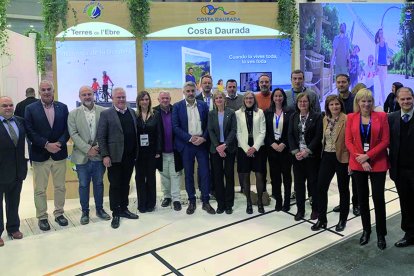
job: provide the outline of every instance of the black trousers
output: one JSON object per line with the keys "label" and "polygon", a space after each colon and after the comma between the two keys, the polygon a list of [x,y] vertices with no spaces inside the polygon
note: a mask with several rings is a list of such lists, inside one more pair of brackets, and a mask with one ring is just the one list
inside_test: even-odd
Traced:
{"label": "black trousers", "polygon": [[283,202],[289,204],[290,200],[292,180],[292,176],[291,172],[292,166],[292,159],[291,155],[288,151],[278,152],[272,148],[268,146],[268,158],[272,189],[272,194],[276,200],[282,202],[282,195],[281,191],[282,181],[283,178],[284,194],[284,198]]}
{"label": "black trousers", "polygon": [[372,196],[374,204],[375,211],[376,225],[376,229],[377,235],[385,236],[387,234],[386,225],[386,214],[384,193],[385,185],[386,172],[370,172],[354,171],[354,178],[356,182],[357,186],[358,196],[361,214],[361,218],[364,231],[371,232],[371,220],[370,216],[369,195],[370,192],[368,182],[368,176],[370,179],[372,191]]}
{"label": "black trousers", "polygon": [[327,222],[327,216],[328,192],[330,184],[336,172],[340,199],[340,220],[347,220],[349,212],[350,190],[349,192],[349,188],[348,163],[340,163],[337,159],[335,152],[324,152],[321,160],[318,178],[317,189],[317,198],[316,202],[314,200],[314,204],[316,203],[319,216],[318,219],[323,222]]}
{"label": "black trousers", "polygon": [[5,199],[6,215],[7,221],[6,225],[6,229],[8,233],[12,233],[18,231],[20,227],[20,219],[18,213],[19,206],[20,200],[20,196],[22,188],[22,181],[17,181],[10,185],[6,185],[7,188],[3,190],[0,189],[0,237],[4,230],[3,204],[3,195]]}
{"label": "black trousers", "polygon": [[[317,187],[318,174],[320,161],[318,158],[311,157],[298,161],[294,156],[293,159],[294,187],[296,194],[296,198],[297,210],[301,213],[305,213],[306,188],[305,184],[306,182],[309,195],[313,197],[313,199],[317,201],[316,197],[317,195],[316,191]],[[312,204],[312,210],[316,212],[316,204]]]}
{"label": "black trousers", "polygon": [[402,216],[401,227],[405,234],[405,239],[414,239],[414,170],[400,168],[397,176],[396,185],[399,196],[401,209],[401,218]]}
{"label": "black trousers", "polygon": [[354,180],[353,175],[351,175],[352,191],[352,196],[351,200],[354,207],[359,205],[358,201],[358,197],[356,181]]}
{"label": "black trousers", "polygon": [[[226,152],[226,157],[222,158],[218,153],[211,154],[212,166],[213,166],[214,174],[213,173],[214,178],[216,198],[218,205],[218,209],[224,209],[233,207],[234,203],[234,187],[235,183],[234,176],[235,153],[230,153]],[[225,182],[223,181],[225,177]]]}
{"label": "black trousers", "polygon": [[156,203],[156,163],[155,152],[148,152],[140,151],[135,167],[136,171],[136,175],[135,177],[137,193],[138,203],[138,209],[140,212],[144,212],[155,207]]}
{"label": "black trousers", "polygon": [[108,168],[108,177],[110,184],[109,190],[109,194],[110,208],[113,213],[113,215],[117,215],[121,212],[126,210],[129,203],[129,198],[128,200],[130,185],[130,181],[134,167],[135,158],[131,158],[125,157],[121,162],[117,163],[112,163],[112,166]]}

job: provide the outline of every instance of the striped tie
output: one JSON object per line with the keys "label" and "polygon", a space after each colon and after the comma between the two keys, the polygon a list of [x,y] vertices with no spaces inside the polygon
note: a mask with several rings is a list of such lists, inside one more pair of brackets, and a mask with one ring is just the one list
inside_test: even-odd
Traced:
{"label": "striped tie", "polygon": [[10,136],[15,146],[17,146],[18,140],[17,134],[16,133],[13,127],[10,122],[11,118],[9,119],[4,119],[3,122],[7,124],[9,131]]}

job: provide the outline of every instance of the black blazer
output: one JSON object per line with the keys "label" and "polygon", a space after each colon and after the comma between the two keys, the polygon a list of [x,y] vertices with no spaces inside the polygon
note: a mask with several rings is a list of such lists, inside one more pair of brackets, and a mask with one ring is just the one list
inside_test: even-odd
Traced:
{"label": "black blazer", "polygon": [[140,146],[140,134],[148,134],[149,142],[149,146],[144,150],[154,152],[157,154],[162,154],[161,131],[160,124],[159,115],[157,111],[155,111],[152,116],[148,118],[148,119],[145,123],[137,114],[137,132],[138,144],[139,152],[145,148]]}
{"label": "black blazer", "polygon": [[[390,134],[389,153],[389,157],[391,165],[390,170],[390,178],[395,182],[398,174],[398,159],[400,148],[400,136],[401,110],[388,114],[388,119]],[[410,124],[410,127],[408,131],[409,139],[414,142],[414,124]],[[407,146],[412,148],[408,150],[413,151],[414,143],[411,143]],[[411,117],[410,121],[414,119]]]}
{"label": "black blazer", "polygon": [[289,151],[289,144],[288,137],[289,125],[290,117],[291,117],[293,113],[289,108],[283,109],[283,127],[281,137],[281,139],[277,142],[274,137],[274,126],[273,122],[274,116],[274,110],[270,108],[265,111],[266,126],[266,130],[265,145],[269,147],[274,143],[278,143],[276,144],[282,143],[286,145],[286,146],[283,152],[288,151]]}
{"label": "black blazer", "polygon": [[[308,149],[312,151],[312,157],[320,158],[322,147],[323,127],[323,123],[321,114],[317,112],[310,111],[308,118],[306,122],[305,135],[305,141]],[[290,117],[288,135],[289,147],[292,154],[293,154],[300,150],[299,145],[299,138],[300,132],[299,127],[300,113],[296,112]]]}
{"label": "black blazer", "polygon": [[[235,112],[229,108],[225,108],[224,112],[223,127],[225,143],[227,147],[226,150],[230,153],[234,153],[237,149],[237,141],[236,137],[237,129],[237,121],[235,116]],[[216,148],[219,144],[220,136],[220,132],[218,118],[218,112],[216,109],[209,111],[208,118],[208,131],[210,139],[210,153],[216,153]]]}
{"label": "black blazer", "polygon": [[[162,119],[162,114],[160,113],[164,111],[162,111],[160,106],[157,106],[153,108],[159,114],[158,118],[159,118],[160,131],[161,151],[161,153],[164,148],[164,127]],[[182,170],[183,168],[183,164],[181,156],[179,152],[174,148],[174,154],[175,171],[178,172]],[[163,171],[163,160],[162,155],[161,157],[157,159],[156,165],[157,169],[161,172]],[[174,147],[174,143],[175,135],[171,125],[173,141],[173,147]],[[172,113],[173,107],[171,104],[170,107],[171,116],[172,118]]]}
{"label": "black blazer", "polygon": [[[68,156],[67,151],[67,146],[66,144],[69,139],[68,126],[67,128],[68,110],[66,105],[57,101],[53,102],[55,114],[53,127],[50,126],[43,108],[42,102],[39,100],[26,107],[25,115],[26,129],[29,140],[32,142],[32,148],[31,157],[32,161],[43,162],[51,158],[56,161],[65,159]],[[45,148],[46,142],[61,142],[61,150],[55,154],[48,152]]]}
{"label": "black blazer", "polygon": [[13,116],[19,131],[19,137],[18,141],[17,146],[15,146],[2,121],[0,124],[0,191],[6,191],[18,182],[22,181],[26,178],[27,170],[27,162],[25,158],[25,136],[26,134],[24,124],[24,119],[16,116]]}

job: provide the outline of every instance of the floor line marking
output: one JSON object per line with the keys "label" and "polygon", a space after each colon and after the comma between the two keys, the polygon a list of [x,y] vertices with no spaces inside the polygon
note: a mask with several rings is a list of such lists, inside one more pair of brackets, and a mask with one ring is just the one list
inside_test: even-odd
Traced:
{"label": "floor line marking", "polygon": [[181,273],[176,269],[169,263],[163,258],[154,251],[152,251],[151,254],[159,261],[169,269],[176,275],[181,276],[183,276],[183,274]]}
{"label": "floor line marking", "polygon": [[97,258],[101,256],[109,253],[127,245],[140,239],[158,231],[167,226],[171,224],[171,223],[165,225],[155,229],[149,232],[135,238],[129,241],[123,243],[119,245],[104,251],[84,259],[71,264],[48,273],[44,274],[44,276],[48,276],[56,274],[68,269],[69,269],[81,264]]}

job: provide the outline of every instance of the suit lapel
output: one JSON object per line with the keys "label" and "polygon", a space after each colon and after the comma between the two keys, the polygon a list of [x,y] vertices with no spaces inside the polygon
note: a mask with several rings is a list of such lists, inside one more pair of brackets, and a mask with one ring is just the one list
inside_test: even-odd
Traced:
{"label": "suit lapel", "polygon": [[90,141],[91,140],[89,128],[88,123],[86,118],[85,113],[82,106],[80,106],[78,110],[82,125],[81,124],[81,128],[85,129],[87,134],[88,139],[86,140]]}
{"label": "suit lapel", "polygon": [[[52,126],[51,128],[48,120],[42,103],[40,99],[38,102],[39,115],[43,118],[40,118],[44,121],[46,121],[47,125],[51,130],[52,128]],[[55,111],[55,118],[56,116],[56,109]]]}
{"label": "suit lapel", "polygon": [[338,126],[337,130],[335,134],[335,139],[334,141],[336,142],[338,140],[339,134],[344,126],[345,124],[345,117],[341,114],[339,119],[338,122]]}
{"label": "suit lapel", "polygon": [[228,109],[225,109],[224,112],[223,127],[223,131],[224,133],[227,128],[227,126],[229,118],[230,113]]}
{"label": "suit lapel", "polygon": [[121,123],[116,110],[115,107],[112,107],[112,111],[115,122],[117,126],[121,131],[123,134],[123,131]]}
{"label": "suit lapel", "polygon": [[[6,138],[9,142],[10,140],[10,143],[14,145],[14,144],[8,132],[3,123],[4,122],[0,122],[0,133],[1,131],[0,135],[8,138]],[[20,134],[19,137],[20,139]]]}

